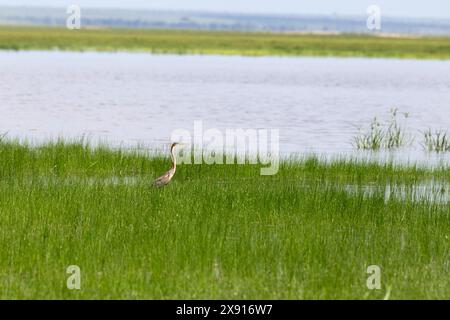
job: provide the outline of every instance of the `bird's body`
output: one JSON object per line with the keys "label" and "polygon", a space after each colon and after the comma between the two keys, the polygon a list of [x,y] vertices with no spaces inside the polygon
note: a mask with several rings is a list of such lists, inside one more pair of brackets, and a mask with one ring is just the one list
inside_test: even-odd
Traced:
{"label": "bird's body", "polygon": [[161,187],[169,183],[175,173],[176,169],[175,168],[171,168],[171,169],[161,176],[154,181],[153,184],[156,187]]}
{"label": "bird's body", "polygon": [[170,182],[176,171],[176,165],[175,146],[179,144],[174,142],[171,146],[171,148],[172,168],[170,169],[165,173],[154,181],[153,184],[156,187],[160,187],[164,186]]}

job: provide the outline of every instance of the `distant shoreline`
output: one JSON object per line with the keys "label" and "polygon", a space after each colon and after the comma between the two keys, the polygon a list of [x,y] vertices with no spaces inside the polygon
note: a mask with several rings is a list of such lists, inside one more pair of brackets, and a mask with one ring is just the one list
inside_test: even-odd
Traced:
{"label": "distant shoreline", "polygon": [[0,26],[0,50],[49,50],[78,51],[110,51],[147,52],[161,54],[204,54],[227,55],[256,56],[318,56],[351,57],[403,58],[422,59],[434,59],[443,60],[450,59],[450,37],[411,36],[407,35],[389,34],[368,35],[362,34],[305,33],[244,32],[147,29],[92,28],[77,30],[70,30],[63,28],[47,27]]}

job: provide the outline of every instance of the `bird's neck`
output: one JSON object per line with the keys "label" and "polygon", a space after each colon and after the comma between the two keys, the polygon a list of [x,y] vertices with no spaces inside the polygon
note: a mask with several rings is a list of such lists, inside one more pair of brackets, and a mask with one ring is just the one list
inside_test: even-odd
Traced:
{"label": "bird's neck", "polygon": [[176,159],[175,152],[175,148],[174,146],[171,150],[172,165],[172,169],[176,170]]}

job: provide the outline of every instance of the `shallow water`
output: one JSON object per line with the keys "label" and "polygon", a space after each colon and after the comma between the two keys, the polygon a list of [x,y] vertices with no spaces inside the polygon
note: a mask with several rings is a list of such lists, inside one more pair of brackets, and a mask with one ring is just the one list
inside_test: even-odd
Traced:
{"label": "shallow water", "polygon": [[[321,187],[323,189],[329,189],[337,191],[341,190],[353,196],[374,197],[382,197],[387,202],[390,200],[396,200],[433,204],[448,205],[450,201],[450,183],[443,181],[437,181],[429,180],[411,184],[396,183],[383,185],[369,184],[343,184],[327,181],[325,181]],[[91,185],[116,186],[127,186],[142,185],[152,187],[153,177],[124,176],[90,177],[69,176],[64,178],[50,177],[42,177],[38,178],[39,183],[70,185],[82,184]],[[303,181],[299,184],[301,188],[316,188],[318,181],[307,182]],[[231,183],[239,183],[243,180],[229,179],[224,179],[218,183],[230,184]],[[33,179],[29,182],[35,182]]]}
{"label": "shallow water", "polygon": [[[429,161],[419,145],[420,131],[429,128],[448,128],[450,123],[450,61],[438,61],[350,58],[297,58],[155,55],[135,53],[10,52],[2,51],[0,57],[0,132],[8,132],[9,136],[26,137],[35,141],[61,136],[68,137],[79,137],[84,134],[93,139],[102,139],[114,144],[158,146],[168,142],[173,130],[182,128],[193,131],[193,120],[203,120],[205,128],[280,128],[281,150],[283,154],[311,152],[330,155],[353,153],[351,141],[359,125],[366,124],[376,115],[387,118],[390,108],[395,107],[411,115],[406,125],[411,134],[416,136],[415,146],[399,153],[395,157],[412,161]],[[441,156],[446,162],[449,156]]]}
{"label": "shallow water", "polygon": [[370,197],[378,195],[384,197],[386,202],[392,199],[395,199],[405,201],[419,202],[432,204],[433,203],[447,205],[450,200],[450,185],[446,183],[434,181],[428,181],[430,182],[410,185],[399,184],[401,185],[388,185],[384,186],[366,185],[361,186],[355,185],[347,185],[339,187],[351,194],[361,194],[367,197]]}

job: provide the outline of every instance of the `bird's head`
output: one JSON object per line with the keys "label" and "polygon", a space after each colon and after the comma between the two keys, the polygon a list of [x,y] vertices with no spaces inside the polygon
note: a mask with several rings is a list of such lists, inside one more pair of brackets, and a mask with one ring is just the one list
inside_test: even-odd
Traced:
{"label": "bird's head", "polygon": [[181,145],[179,144],[181,143],[175,142],[171,144],[171,148],[169,149],[173,150],[174,147],[178,145]]}

